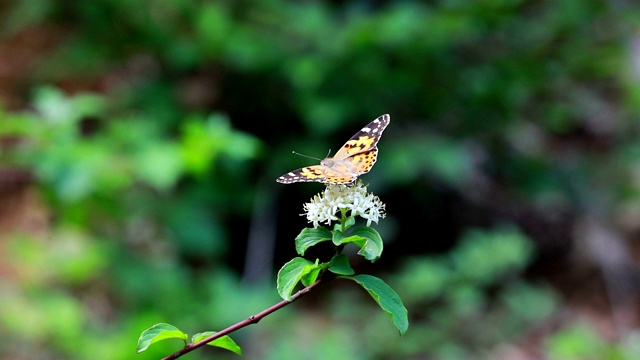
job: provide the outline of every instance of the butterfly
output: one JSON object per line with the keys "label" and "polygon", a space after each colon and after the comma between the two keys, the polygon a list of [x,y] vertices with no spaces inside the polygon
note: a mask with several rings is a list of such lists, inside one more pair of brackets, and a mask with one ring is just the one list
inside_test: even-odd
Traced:
{"label": "butterfly", "polygon": [[377,144],[383,132],[390,122],[390,116],[387,113],[374,120],[351,137],[336,153],[333,157],[328,157],[322,160],[319,165],[314,165],[301,168],[287,173],[277,178],[276,182],[287,184],[298,182],[319,182],[327,184],[348,184],[354,182],[358,176],[369,172],[377,160],[378,149]]}

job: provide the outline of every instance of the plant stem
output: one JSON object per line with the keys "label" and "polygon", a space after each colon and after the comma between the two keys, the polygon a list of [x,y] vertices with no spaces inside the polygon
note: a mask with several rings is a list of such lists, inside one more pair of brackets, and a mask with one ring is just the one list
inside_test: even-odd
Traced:
{"label": "plant stem", "polygon": [[343,208],[340,209],[341,215],[341,220],[340,218],[341,226],[341,231],[344,235],[344,233],[346,230],[345,225],[347,221],[347,219],[346,215],[347,209]]}
{"label": "plant stem", "polygon": [[261,319],[274,312],[292,303],[307,294],[314,288],[324,282],[334,277],[320,277],[316,282],[300,290],[292,296],[290,301],[284,300],[266,309],[261,312],[235,324],[208,337],[197,342],[189,344],[177,352],[161,359],[163,360],[169,360],[176,359],[212,341],[249,325],[258,323]]}

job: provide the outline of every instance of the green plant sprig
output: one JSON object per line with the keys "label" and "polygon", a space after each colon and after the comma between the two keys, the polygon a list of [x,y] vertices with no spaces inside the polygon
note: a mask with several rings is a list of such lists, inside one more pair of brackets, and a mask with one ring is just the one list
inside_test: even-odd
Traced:
{"label": "green plant sprig", "polygon": [[[277,276],[277,289],[282,301],[219,332],[207,332],[196,334],[187,342],[188,335],[172,325],[163,323],[155,325],[143,332],[138,341],[138,353],[145,351],[151,345],[159,341],[172,338],[184,341],[185,345],[181,350],[162,359],[165,360],[175,359],[204,345],[209,345],[223,348],[241,355],[241,348],[227,335],[249,325],[258,323],[261,319],[299,299],[321,284],[337,279],[352,280],[366,290],[390,318],[402,336],[408,328],[408,313],[397,293],[382,280],[374,276],[363,274],[356,275],[346,255],[341,252],[347,244],[354,244],[360,248],[358,254],[373,262],[379,259],[383,250],[383,243],[380,235],[370,224],[384,218],[384,205],[377,196],[367,193],[366,188],[360,181],[353,185],[329,185],[321,194],[314,196],[310,202],[304,205],[305,216],[315,226],[303,229],[295,239],[296,250],[299,255],[283,265]],[[313,262],[302,257],[308,248],[325,241],[331,241],[337,250],[329,262],[322,262],[318,259]],[[353,228],[359,216],[367,221],[367,225]],[[293,294],[294,290],[301,284],[303,288]],[[336,223],[331,227],[332,222]]]}

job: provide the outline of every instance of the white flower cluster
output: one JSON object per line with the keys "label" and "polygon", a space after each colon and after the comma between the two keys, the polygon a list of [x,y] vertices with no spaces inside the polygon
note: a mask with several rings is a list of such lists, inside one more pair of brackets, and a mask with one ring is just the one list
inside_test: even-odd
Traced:
{"label": "white flower cluster", "polygon": [[308,221],[313,223],[314,228],[318,227],[321,222],[330,225],[332,221],[338,221],[340,217],[336,216],[339,210],[347,209],[350,212],[349,217],[359,216],[367,220],[367,227],[373,222],[378,223],[378,220],[385,217],[385,204],[376,196],[371,193],[367,195],[367,189],[360,180],[354,186],[338,185],[328,185],[323,192],[313,197],[309,203],[305,203],[303,207],[305,213],[301,216],[306,216]]}

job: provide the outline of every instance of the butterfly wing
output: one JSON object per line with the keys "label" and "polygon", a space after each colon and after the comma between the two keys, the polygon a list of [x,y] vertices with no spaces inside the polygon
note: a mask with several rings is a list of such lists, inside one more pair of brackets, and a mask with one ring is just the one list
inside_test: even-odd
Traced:
{"label": "butterfly wing", "polygon": [[283,175],[277,178],[276,181],[280,183],[288,184],[298,182],[313,182],[311,181],[323,182],[326,175],[325,171],[325,167],[320,165],[313,165],[294,170]]}
{"label": "butterfly wing", "polygon": [[277,178],[276,181],[280,183],[287,184],[298,182],[317,182],[333,184],[346,184],[351,183],[356,180],[356,176],[334,170],[321,165],[313,165],[294,170]]}
{"label": "butterfly wing", "polygon": [[374,149],[358,153],[345,160],[353,163],[355,169],[355,172],[359,175],[369,172],[377,160],[378,151],[377,147],[372,148]]}
{"label": "butterfly wing", "polygon": [[[376,146],[383,132],[390,122],[390,116],[386,114],[374,120],[355,134],[338,150],[333,158],[338,160],[345,159],[356,154],[367,152],[376,148]],[[377,150],[374,156],[374,162],[377,155]]]}
{"label": "butterfly wing", "polygon": [[325,178],[320,182],[327,184],[348,184],[353,183],[357,179],[357,175],[351,173],[343,172],[339,172],[331,169],[327,169]]}

